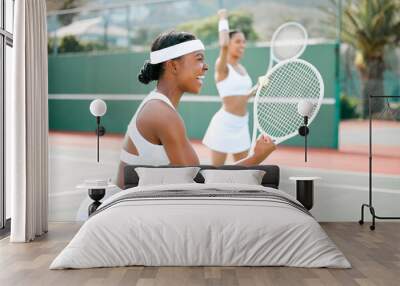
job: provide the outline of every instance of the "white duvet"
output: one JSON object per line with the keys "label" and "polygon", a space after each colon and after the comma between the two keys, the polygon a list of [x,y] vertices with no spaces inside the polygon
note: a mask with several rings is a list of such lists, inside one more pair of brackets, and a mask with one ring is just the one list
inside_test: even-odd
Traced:
{"label": "white duvet", "polygon": [[158,198],[122,201],[114,204],[111,203],[132,192],[181,190],[204,190],[204,188],[216,188],[220,190],[259,190],[284,196],[296,202],[293,197],[279,190],[260,186],[223,184],[180,184],[175,185],[136,187],[128,190],[121,191],[103,202],[104,209],[90,218],[81,228],[72,240],[50,265],[50,269],[108,267],[134,265],[157,266],[204,266],[208,265],[221,266],[281,266],[351,268],[350,264],[313,217],[288,204],[254,198],[199,198],[195,197],[175,198]]}

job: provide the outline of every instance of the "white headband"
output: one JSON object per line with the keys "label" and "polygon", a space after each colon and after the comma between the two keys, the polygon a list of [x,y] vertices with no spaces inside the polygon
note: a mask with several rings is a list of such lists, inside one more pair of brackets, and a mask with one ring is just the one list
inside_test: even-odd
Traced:
{"label": "white headband", "polygon": [[205,50],[203,43],[199,40],[198,39],[196,40],[192,40],[180,43],[160,50],[154,51],[150,53],[150,63],[152,64],[156,64],[164,62],[181,56],[192,52],[201,50]]}

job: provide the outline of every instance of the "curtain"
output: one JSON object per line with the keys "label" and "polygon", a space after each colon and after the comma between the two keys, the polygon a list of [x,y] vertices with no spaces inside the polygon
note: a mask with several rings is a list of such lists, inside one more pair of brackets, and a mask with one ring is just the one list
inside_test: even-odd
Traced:
{"label": "curtain", "polygon": [[10,188],[11,198],[11,242],[27,242],[32,240],[46,232],[48,228],[48,92],[47,69],[47,38],[46,5],[45,0],[19,0],[15,2],[14,30],[14,46],[13,50],[14,64],[11,96],[6,99],[7,110],[6,115],[6,187]]}

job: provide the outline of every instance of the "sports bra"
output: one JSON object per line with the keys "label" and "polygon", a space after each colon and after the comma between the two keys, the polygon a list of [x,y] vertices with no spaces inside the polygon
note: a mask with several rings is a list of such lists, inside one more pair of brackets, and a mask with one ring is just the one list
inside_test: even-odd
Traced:
{"label": "sports bra", "polygon": [[127,128],[127,134],[133,143],[136,147],[138,155],[132,154],[127,151],[123,148],[121,149],[120,158],[121,161],[129,165],[137,165],[141,164],[148,165],[168,165],[170,162],[163,145],[154,144],[148,141],[142,136],[137,128],[136,122],[137,116],[142,108],[143,108],[144,104],[151,100],[160,100],[168,104],[171,108],[175,109],[168,97],[154,90],[150,94],[145,97],[142,102],[139,106],[135,114],[131,120]]}
{"label": "sports bra", "polygon": [[249,75],[246,72],[246,76],[239,73],[229,64],[227,64],[228,69],[228,73],[227,77],[223,80],[216,83],[217,91],[218,89],[219,94],[222,98],[228,96],[241,96],[249,94],[252,87],[252,81]]}

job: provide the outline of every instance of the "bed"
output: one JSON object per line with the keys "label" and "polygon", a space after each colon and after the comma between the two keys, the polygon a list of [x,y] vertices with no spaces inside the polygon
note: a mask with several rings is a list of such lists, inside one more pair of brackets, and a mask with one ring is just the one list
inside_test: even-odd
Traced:
{"label": "bed", "polygon": [[[50,265],[50,269],[113,267],[134,265],[155,266],[276,266],[350,268],[350,263],[308,211],[293,197],[279,189],[279,167],[270,165],[249,167],[223,166],[217,169],[232,170],[263,170],[267,173],[262,177],[261,185],[206,183],[199,172],[195,178],[195,183],[143,186],[138,186],[139,178],[135,170],[138,166],[126,166],[125,171],[125,190],[121,191],[104,201],[97,211],[87,220],[72,240]],[[200,166],[201,170],[216,169],[212,166]]]}

